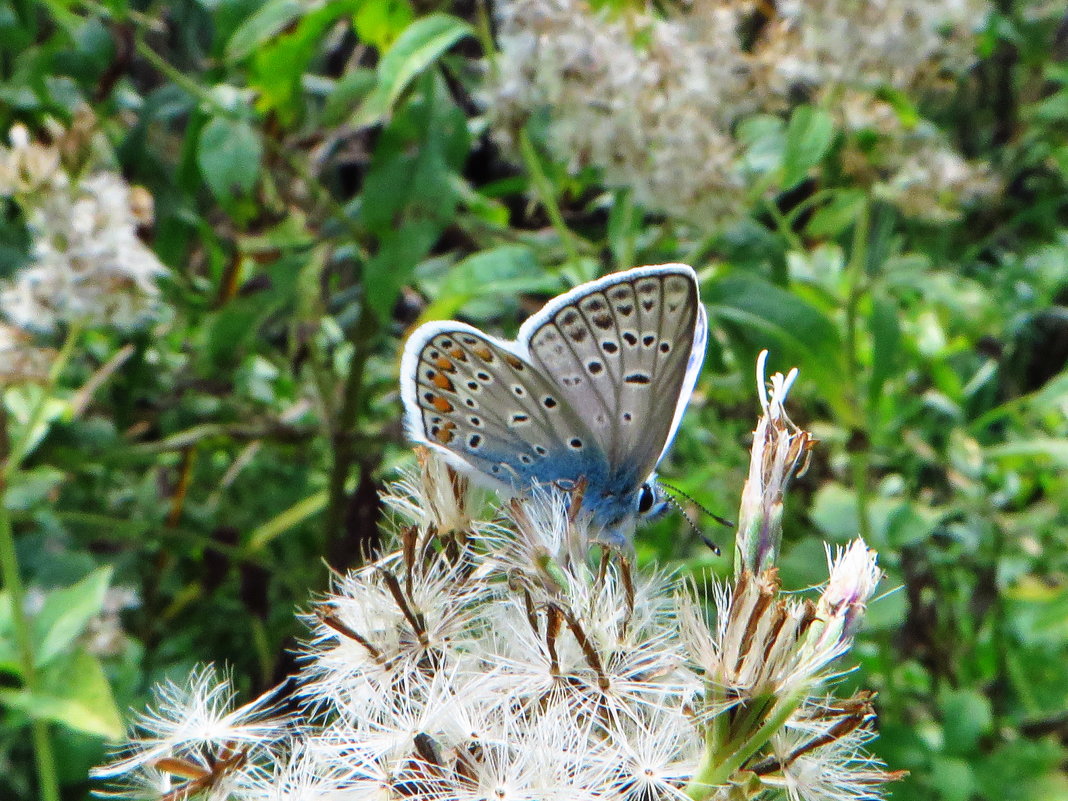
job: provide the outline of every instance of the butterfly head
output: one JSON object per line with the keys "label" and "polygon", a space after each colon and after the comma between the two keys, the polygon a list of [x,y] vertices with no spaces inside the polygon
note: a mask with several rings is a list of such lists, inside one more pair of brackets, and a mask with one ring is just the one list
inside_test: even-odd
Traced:
{"label": "butterfly head", "polygon": [[642,484],[638,491],[636,510],[638,519],[645,521],[655,520],[666,512],[670,503],[670,498],[660,486],[653,477]]}
{"label": "butterfly head", "polygon": [[637,524],[657,519],[665,513],[670,503],[670,498],[658,484],[655,477],[651,477],[630,493],[607,493],[601,496],[587,492],[582,501],[584,510],[589,513],[596,531],[595,539],[618,548],[630,545]]}

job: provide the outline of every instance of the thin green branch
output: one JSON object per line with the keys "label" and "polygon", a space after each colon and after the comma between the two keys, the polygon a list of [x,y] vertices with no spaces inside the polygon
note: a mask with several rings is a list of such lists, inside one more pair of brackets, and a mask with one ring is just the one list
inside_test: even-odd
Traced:
{"label": "thin green branch", "polygon": [[757,753],[786,722],[804,698],[804,693],[796,693],[790,696],[780,699],[762,725],[747,737],[722,760],[717,759],[717,754],[705,753],[705,759],[684,791],[694,801],[705,801],[712,797],[712,792],[729,781],[735,772]]}
{"label": "thin green branch", "polygon": [[348,497],[346,485],[351,468],[356,456],[356,427],[358,415],[363,402],[365,369],[379,328],[377,318],[364,297],[365,301],[361,305],[359,320],[350,332],[349,340],[354,348],[344,386],[341,407],[336,419],[332,421],[333,459],[328,486],[328,501],[324,524],[326,553],[331,553],[331,546],[342,527]]}
{"label": "thin green branch", "polygon": [[575,242],[575,235],[566,224],[556,197],[555,187],[544,171],[539,157],[526,129],[522,128],[519,135],[520,153],[536,193],[561,241],[570,264],[579,265],[580,255]]}
{"label": "thin green branch", "polygon": [[[849,285],[845,311],[847,361],[855,426],[860,421],[869,421],[870,414],[865,413],[865,407],[870,408],[870,404],[865,404],[865,389],[860,357],[859,326],[859,311],[861,302],[867,289],[867,266],[871,211],[869,202],[865,201],[861,206],[854,226],[850,260],[847,266]],[[866,542],[870,542],[871,530],[869,512],[869,446],[866,435],[851,445],[853,449],[850,457],[858,515],[859,534]]]}
{"label": "thin green branch", "polygon": [[[42,421],[58,380],[71,357],[81,330],[80,325],[72,324],[68,329],[65,341],[50,370],[47,381],[29,414],[25,427],[8,456],[0,473],[0,571],[9,596],[11,614],[23,677],[24,687],[31,697],[41,694],[32,633],[25,607],[25,595],[10,516],[7,506],[7,491],[23,460],[33,447],[35,434]],[[33,717],[31,727],[41,801],[59,801],[60,796],[55,757],[46,721]]]}

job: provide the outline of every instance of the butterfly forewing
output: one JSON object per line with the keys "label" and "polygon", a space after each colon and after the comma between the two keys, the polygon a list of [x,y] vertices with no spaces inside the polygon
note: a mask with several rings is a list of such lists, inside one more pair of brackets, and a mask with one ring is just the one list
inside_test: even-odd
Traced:
{"label": "butterfly forewing", "polygon": [[455,324],[424,326],[407,346],[414,357],[414,396],[405,400],[418,406],[418,417],[409,421],[414,437],[505,484],[520,488],[593,474],[607,461],[597,449],[596,438],[562,396],[559,388],[518,354],[469,327]]}
{"label": "butterfly forewing", "polygon": [[704,322],[695,277],[691,269],[681,266],[630,271],[615,281],[603,280],[551,307],[529,327],[529,352],[531,363],[558,384],[559,392],[590,427],[614,472],[631,470],[640,482],[653,472],[673,431],[678,407],[685,404],[692,386],[687,369],[694,354],[699,369],[704,343],[696,354],[695,333]]}

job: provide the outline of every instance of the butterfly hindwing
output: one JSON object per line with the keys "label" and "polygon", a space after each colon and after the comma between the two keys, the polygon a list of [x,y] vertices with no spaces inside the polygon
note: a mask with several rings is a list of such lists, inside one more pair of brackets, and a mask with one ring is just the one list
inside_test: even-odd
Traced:
{"label": "butterfly hindwing", "polygon": [[589,429],[564,400],[556,386],[511,347],[460,323],[433,323],[419,329],[406,346],[402,384],[408,416],[411,437],[439,451],[458,466],[470,468],[516,489],[567,479],[573,481],[580,475],[596,475],[606,461]]}
{"label": "butterfly hindwing", "polygon": [[590,427],[613,472],[625,471],[641,481],[651,474],[665,451],[690,394],[704,351],[705,314],[699,300],[695,273],[686,265],[665,265],[627,271],[584,285],[551,303],[523,327],[520,340],[527,339],[531,364],[558,384],[559,392]]}

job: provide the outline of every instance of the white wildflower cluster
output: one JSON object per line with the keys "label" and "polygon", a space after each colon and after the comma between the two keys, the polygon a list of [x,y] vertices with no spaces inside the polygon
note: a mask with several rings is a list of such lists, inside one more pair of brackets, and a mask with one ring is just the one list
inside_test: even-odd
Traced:
{"label": "white wildflower cluster", "polygon": [[[229,685],[199,671],[186,689],[165,687],[158,708],[140,717],[130,743],[115,763],[96,772],[121,796],[164,800],[259,801],[648,801],[652,799],[752,799],[781,792],[805,801],[877,798],[881,785],[895,777],[862,750],[875,720],[869,693],[842,699],[826,694],[880,575],[874,554],[860,540],[828,556],[830,581],[813,597],[781,593],[775,567],[742,565],[733,584],[714,587],[715,620],[709,621],[699,592],[668,575],[636,571],[627,555],[594,542],[582,506],[582,486],[509,500],[494,520],[480,519],[466,480],[425,452],[419,473],[397,484],[386,501],[397,515],[397,550],[335,580],[334,591],[315,607],[302,671],[285,701],[289,714],[272,716],[270,706],[281,707],[281,691],[236,709]],[[760,481],[779,493],[798,460],[769,458],[764,448]],[[785,426],[781,404],[788,381],[776,376],[759,431]]]}
{"label": "white wildflower cluster", "polygon": [[784,98],[798,88],[819,89],[830,87],[910,89],[925,81],[927,72],[934,67],[966,69],[972,57],[971,33],[982,23],[990,6],[983,0],[781,0],[762,32],[758,47],[754,51],[768,89]]}
{"label": "white wildflower cluster", "polygon": [[[61,325],[111,325],[127,329],[156,314],[158,290],[154,281],[166,271],[156,256],[138,237],[137,228],[152,221],[152,198],[143,188],[132,187],[117,173],[85,167],[68,168],[64,159],[66,141],[45,145],[32,141],[26,128],[18,124],[9,131],[10,147],[0,147],[0,197],[12,197],[20,207],[32,238],[31,261],[0,289],[0,311],[8,322],[25,330],[51,332]],[[82,131],[73,131],[71,138],[81,138]]]}
{"label": "white wildflower cluster", "polygon": [[53,351],[35,346],[30,335],[20,328],[0,322],[0,387],[11,384],[44,382],[48,375],[54,356]]}
{"label": "white wildflower cluster", "polygon": [[120,657],[132,643],[123,625],[122,614],[125,610],[137,608],[141,605],[141,600],[136,590],[130,587],[109,587],[105,593],[103,605],[99,613],[89,620],[81,642],[88,652],[100,657]]}
{"label": "white wildflower cluster", "polygon": [[[734,135],[738,123],[754,112],[782,114],[801,97],[834,113],[850,144],[855,138],[874,150],[865,154],[869,169],[850,172],[855,179],[886,187],[882,195],[899,204],[907,214],[937,221],[953,216],[964,203],[998,190],[987,166],[967,162],[944,139],[926,134],[932,126],[905,120],[877,94],[886,89],[907,92],[927,89],[971,64],[973,33],[990,9],[987,0],[795,0],[771,5],[743,0],[701,0],[655,7],[590,3],[585,0],[507,0],[498,5],[499,49],[488,84],[487,106],[506,145],[531,116],[547,115],[548,148],[574,172],[589,165],[601,169],[606,185],[632,189],[636,200],[650,210],[707,226],[744,215],[750,197],[742,144]],[[928,157],[937,144],[938,158],[926,180],[917,177],[930,163]]]}
{"label": "white wildflower cluster", "polygon": [[554,153],[574,172],[591,165],[602,170],[607,185],[632,189],[637,203],[684,219],[717,220],[736,215],[746,202],[746,181],[740,165],[740,147],[729,132],[735,120],[756,108],[751,96],[744,55],[734,31],[739,26],[741,8],[735,3],[701,3],[701,11],[675,19],[629,11],[616,17],[593,12],[584,0],[510,0],[499,5],[499,52],[489,101],[499,129],[506,137],[531,115],[547,109],[551,117],[548,143]]}

